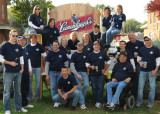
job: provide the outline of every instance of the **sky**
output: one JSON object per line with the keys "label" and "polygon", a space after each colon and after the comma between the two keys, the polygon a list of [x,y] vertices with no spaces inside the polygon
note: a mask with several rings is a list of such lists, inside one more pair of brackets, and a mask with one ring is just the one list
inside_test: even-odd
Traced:
{"label": "sky", "polygon": [[145,10],[145,8],[146,4],[150,2],[152,0],[52,0],[53,5],[57,6],[70,3],[88,3],[92,6],[95,6],[97,4],[105,4],[106,6],[109,5],[112,7],[114,7],[118,4],[121,4],[123,7],[123,11],[126,16],[127,19],[135,18],[137,21],[142,22],[146,21],[148,18],[147,19],[147,14]]}

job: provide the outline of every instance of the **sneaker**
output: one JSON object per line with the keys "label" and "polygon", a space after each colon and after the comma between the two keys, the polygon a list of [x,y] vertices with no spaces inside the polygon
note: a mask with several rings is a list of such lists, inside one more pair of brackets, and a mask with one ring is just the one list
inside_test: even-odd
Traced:
{"label": "sneaker", "polygon": [[24,107],[26,108],[33,108],[35,106],[28,104],[28,105]]}
{"label": "sneaker", "polygon": [[140,107],[142,105],[140,104],[136,104],[136,107]]}
{"label": "sneaker", "polygon": [[147,108],[152,108],[153,106],[153,104],[149,104],[148,106],[147,104]]}
{"label": "sneaker", "polygon": [[111,103],[109,109],[112,111],[116,110],[115,109],[115,104]]}
{"label": "sneaker", "polygon": [[28,112],[28,110],[27,110],[23,108],[19,110],[16,110],[16,112]]}
{"label": "sneaker", "polygon": [[61,103],[55,102],[54,104],[54,108],[58,108],[59,106],[60,104],[61,106]]}
{"label": "sneaker", "polygon": [[81,109],[86,109],[87,107],[86,108],[85,104],[81,105],[80,106]]}
{"label": "sneaker", "polygon": [[35,103],[38,103],[39,101],[39,99],[35,99]]}
{"label": "sneaker", "polygon": [[5,114],[11,114],[10,110],[6,110],[8,111],[5,111]]}
{"label": "sneaker", "polygon": [[70,111],[76,110],[76,106],[71,106],[70,110],[72,110]]}
{"label": "sneaker", "polygon": [[101,108],[102,106],[102,104],[100,103],[96,103],[95,106],[97,108]]}
{"label": "sneaker", "polygon": [[105,104],[105,107],[108,108],[110,107],[111,103],[109,103],[109,102]]}

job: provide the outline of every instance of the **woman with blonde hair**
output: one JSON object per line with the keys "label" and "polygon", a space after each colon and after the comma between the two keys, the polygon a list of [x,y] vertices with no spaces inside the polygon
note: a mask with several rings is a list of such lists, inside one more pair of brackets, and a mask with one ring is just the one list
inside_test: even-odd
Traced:
{"label": "woman with blonde hair", "polygon": [[81,41],[78,40],[78,36],[77,32],[72,32],[70,35],[70,39],[68,41],[68,45],[71,50],[77,50],[77,43]]}
{"label": "woman with blonde hair", "polygon": [[89,33],[85,33],[83,36],[82,41],[84,45],[84,49],[83,50],[90,53],[91,52],[93,51],[93,44],[91,40],[91,37]]}
{"label": "woman with blonde hair", "polygon": [[67,38],[63,37],[61,39],[60,45],[61,44],[59,48],[61,50],[65,51],[67,53],[65,54],[70,54],[70,47],[69,49]]}

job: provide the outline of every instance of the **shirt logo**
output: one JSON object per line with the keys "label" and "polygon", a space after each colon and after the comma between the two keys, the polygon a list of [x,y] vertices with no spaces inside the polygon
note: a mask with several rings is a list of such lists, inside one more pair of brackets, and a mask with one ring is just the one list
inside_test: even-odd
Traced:
{"label": "shirt logo", "polygon": [[88,51],[90,51],[90,48],[87,48]]}
{"label": "shirt logo", "polygon": [[42,22],[42,19],[39,20]]}
{"label": "shirt logo", "polygon": [[54,31],[55,34],[58,32]]}
{"label": "shirt logo", "polygon": [[83,56],[84,60],[86,57],[87,56]]}
{"label": "shirt logo", "polygon": [[19,52],[19,49],[15,49],[16,52]]}
{"label": "shirt logo", "polygon": [[70,84],[70,81],[68,81],[67,84]]}
{"label": "shirt logo", "polygon": [[151,51],[150,54],[153,54],[153,51]]}
{"label": "shirt logo", "polygon": [[39,50],[37,47],[36,51],[40,51]]}
{"label": "shirt logo", "polygon": [[124,67],[123,70],[126,70],[126,67]]}
{"label": "shirt logo", "polygon": [[120,17],[119,20],[122,20],[122,17]]}
{"label": "shirt logo", "polygon": [[102,59],[102,56],[100,56],[99,59]]}
{"label": "shirt logo", "polygon": [[62,58],[62,55],[59,55],[59,58]]}
{"label": "shirt logo", "polygon": [[25,54],[28,55],[28,53]]}
{"label": "shirt logo", "polygon": [[118,28],[118,25],[117,26]]}
{"label": "shirt logo", "polygon": [[137,46],[134,48],[138,49],[138,46]]}

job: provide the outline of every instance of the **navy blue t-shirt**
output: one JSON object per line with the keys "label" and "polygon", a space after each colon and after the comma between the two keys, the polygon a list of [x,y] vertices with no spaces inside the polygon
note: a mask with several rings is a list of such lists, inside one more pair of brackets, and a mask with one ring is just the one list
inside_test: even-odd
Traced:
{"label": "navy blue t-shirt", "polygon": [[22,48],[23,52],[24,64],[24,70],[23,74],[29,73],[29,65],[28,64],[29,56],[27,48],[23,48],[23,50]]}
{"label": "navy blue t-shirt", "polygon": [[92,32],[90,33],[91,39],[92,42],[99,41],[101,36],[101,32],[98,32],[97,36],[96,34],[95,36],[94,32]]}
{"label": "navy blue t-shirt", "polygon": [[106,28],[107,31],[109,29],[111,25],[111,21],[112,15],[111,15],[108,17],[104,16],[102,20],[102,26]]}
{"label": "navy blue t-shirt", "polygon": [[[133,56],[134,56],[134,52],[137,52],[138,54],[139,49],[144,46],[144,43],[142,41],[136,40],[136,42],[135,43],[131,43],[130,41],[126,43],[126,49],[130,50]],[[137,58],[134,57],[135,64],[139,64],[137,62]]]}
{"label": "navy blue t-shirt", "polygon": [[45,52],[45,50],[43,46],[37,42],[38,43],[34,46],[31,46],[31,44],[29,44],[25,47],[28,49],[29,57],[31,61],[31,65],[34,69],[35,68],[41,67],[41,54]]}
{"label": "navy blue t-shirt", "polygon": [[84,46],[83,50],[89,53],[93,51],[93,43],[91,41],[90,43],[85,46]]}
{"label": "navy blue t-shirt", "polygon": [[65,54],[70,54],[70,50],[69,46],[63,47],[61,44],[59,48],[59,49],[65,52],[67,53]]}
{"label": "navy blue t-shirt", "polygon": [[125,14],[122,13],[119,15],[114,14],[111,19],[111,27],[114,28],[121,29],[122,27],[122,22],[125,21],[126,21],[126,17]]}
{"label": "navy blue t-shirt", "polygon": [[15,73],[20,72],[21,68],[20,61],[20,57],[23,56],[22,49],[22,48],[19,44],[15,43],[17,44],[12,44],[9,42],[7,42],[1,46],[0,50],[0,54],[5,57],[4,58],[4,59],[11,62],[16,62],[16,59],[18,59],[18,65],[14,67],[10,65],[6,64],[4,64],[4,72]]}
{"label": "navy blue t-shirt", "polygon": [[85,65],[88,53],[83,51],[82,53],[76,53],[78,52],[73,53],[71,59],[71,63],[74,63],[75,64],[75,68],[77,72],[86,72],[87,70],[86,65]]}
{"label": "navy blue t-shirt", "polygon": [[140,49],[138,53],[138,56],[142,57],[142,60],[140,61],[147,62],[147,68],[145,68],[141,67],[141,71],[145,71],[148,72],[154,70],[155,70],[156,66],[156,58],[160,57],[159,49],[157,47],[153,46],[150,48],[148,48],[145,46],[141,48]]}
{"label": "navy blue t-shirt", "polygon": [[81,41],[77,40],[73,43],[73,42],[70,38],[68,41],[68,47],[72,50],[77,50],[77,43]]}
{"label": "navy blue t-shirt", "polygon": [[76,80],[74,76],[70,75],[69,74],[67,79],[63,79],[65,78],[62,76],[59,78],[58,83],[58,89],[62,89],[65,93],[66,92],[70,91],[73,87],[78,85]]}
{"label": "navy blue t-shirt", "polygon": [[110,59],[104,51],[100,51],[99,53],[92,52],[88,54],[87,60],[87,64],[88,62],[92,67],[92,65],[97,66],[98,66],[98,73],[95,68],[94,70],[90,69],[90,71],[89,75],[92,76],[97,76],[102,74],[102,69],[103,71],[105,64],[105,60],[107,63],[108,59],[109,61]]}
{"label": "navy blue t-shirt", "polygon": [[49,44],[50,44],[54,43],[52,42],[59,39],[58,38],[60,35],[59,31],[57,27],[51,28],[49,27],[51,26],[46,26],[45,25],[44,30],[47,30],[48,35],[47,33],[48,38],[47,39]]}
{"label": "navy blue t-shirt", "polygon": [[128,61],[124,63],[117,62],[119,63],[114,64],[116,65],[114,66],[112,71],[114,74],[113,78],[115,78],[119,83],[119,81],[123,81],[129,77],[131,76],[127,75],[133,72],[133,65],[132,67],[131,63],[128,62]]}
{"label": "navy blue t-shirt", "polygon": [[57,52],[52,51],[48,53],[46,60],[48,62],[50,62],[49,69],[49,71],[61,71],[61,69],[64,65],[64,61],[65,63],[67,61],[67,57],[65,52],[61,50]]}
{"label": "navy blue t-shirt", "polygon": [[27,21],[31,21],[35,26],[40,27],[40,25],[43,25],[43,21],[41,17],[34,14],[32,14],[29,16],[29,20]]}

